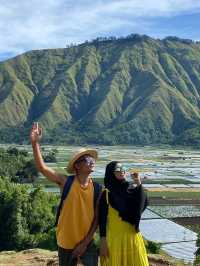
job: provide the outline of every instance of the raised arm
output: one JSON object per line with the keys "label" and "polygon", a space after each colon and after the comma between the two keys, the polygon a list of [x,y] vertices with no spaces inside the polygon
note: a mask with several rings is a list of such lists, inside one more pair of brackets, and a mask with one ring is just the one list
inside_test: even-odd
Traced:
{"label": "raised arm", "polygon": [[63,175],[58,173],[46,165],[42,157],[39,141],[41,139],[42,135],[42,128],[38,126],[38,123],[34,123],[30,133],[30,138],[33,150],[34,159],[38,170],[40,172],[51,181],[59,185],[61,189],[63,188],[66,181],[66,176]]}

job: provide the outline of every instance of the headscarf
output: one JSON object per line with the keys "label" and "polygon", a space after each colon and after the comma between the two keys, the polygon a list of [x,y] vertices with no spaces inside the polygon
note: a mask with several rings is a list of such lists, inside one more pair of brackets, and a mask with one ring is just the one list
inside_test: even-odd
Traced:
{"label": "headscarf", "polygon": [[111,161],[106,167],[104,180],[104,184],[106,188],[110,191],[117,190],[123,187],[126,188],[127,188],[129,183],[124,179],[122,180],[118,180],[115,176],[114,172],[116,168],[117,164],[121,163],[118,161]]}
{"label": "headscarf", "polygon": [[139,224],[141,217],[142,212],[143,212],[147,205],[147,198],[141,185],[136,187],[135,187],[130,183],[124,179],[119,181],[115,176],[114,172],[118,163],[121,163],[117,161],[111,161],[106,167],[104,182],[105,186],[109,191],[109,202],[112,207],[118,211],[119,215],[123,220],[135,225],[137,231],[139,231]]}

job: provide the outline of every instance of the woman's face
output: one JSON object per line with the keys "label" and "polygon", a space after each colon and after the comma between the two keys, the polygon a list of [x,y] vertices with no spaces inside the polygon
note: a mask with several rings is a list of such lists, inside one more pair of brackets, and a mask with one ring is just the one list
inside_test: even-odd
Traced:
{"label": "woman's face", "polygon": [[115,167],[114,174],[116,178],[116,179],[120,180],[124,180],[125,178],[126,173],[125,169],[121,163],[117,163]]}

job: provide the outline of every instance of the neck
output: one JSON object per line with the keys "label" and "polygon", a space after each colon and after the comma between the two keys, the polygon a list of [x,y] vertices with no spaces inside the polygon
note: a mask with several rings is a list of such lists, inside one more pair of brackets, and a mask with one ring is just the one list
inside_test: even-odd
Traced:
{"label": "neck", "polygon": [[80,184],[84,185],[88,183],[89,177],[89,175],[88,174],[84,174],[78,173],[77,172],[76,177],[80,183]]}

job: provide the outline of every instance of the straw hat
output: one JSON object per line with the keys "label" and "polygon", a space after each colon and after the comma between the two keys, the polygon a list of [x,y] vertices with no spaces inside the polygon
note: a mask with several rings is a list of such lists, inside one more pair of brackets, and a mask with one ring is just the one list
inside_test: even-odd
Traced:
{"label": "straw hat", "polygon": [[68,163],[67,170],[68,173],[75,173],[74,164],[81,156],[85,155],[89,155],[95,159],[95,161],[98,157],[98,154],[96,150],[90,149],[83,148],[79,149],[80,150],[74,152],[71,157]]}

